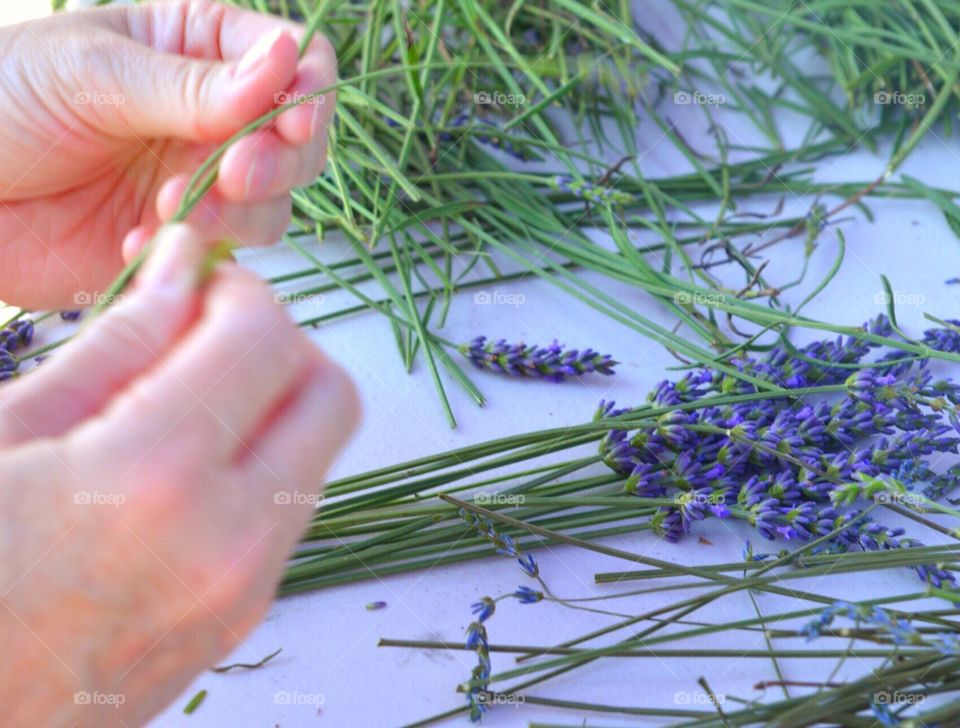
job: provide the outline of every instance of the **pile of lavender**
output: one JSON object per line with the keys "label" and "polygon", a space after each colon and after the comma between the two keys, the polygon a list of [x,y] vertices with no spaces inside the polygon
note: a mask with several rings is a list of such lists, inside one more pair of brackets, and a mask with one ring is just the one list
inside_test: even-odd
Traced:
{"label": "pile of lavender", "polygon": [[550,346],[544,347],[521,344],[509,344],[503,339],[489,343],[486,337],[481,336],[458,348],[460,352],[477,368],[513,376],[537,378],[558,383],[573,375],[577,377],[590,373],[612,375],[617,362],[608,355],[602,355],[590,349],[579,350],[575,349],[565,350],[563,345],[555,341]]}
{"label": "pile of lavender", "polygon": [[[911,504],[944,496],[960,484],[960,466],[955,465],[938,474],[932,467],[958,448],[960,385],[932,374],[927,360],[851,338],[817,342],[793,351],[777,345],[764,360],[747,358],[735,362],[739,370],[787,389],[832,388],[835,392],[710,406],[711,396],[756,393],[756,386],[712,370],[692,371],[678,381],[661,381],[647,399],[657,409],[697,402],[698,408],[671,410],[637,431],[611,430],[600,443],[605,464],[627,477],[626,492],[642,498],[673,498],[673,505],[659,508],[653,518],[654,531],[674,542],[690,531],[693,523],[709,517],[742,519],[766,539],[805,542],[839,532],[813,550],[840,552],[852,549],[877,550],[920,546],[919,542],[861,515],[858,505],[874,501]],[[925,331],[923,342],[932,349],[960,352],[960,333],[950,328]],[[937,587],[944,581],[954,582],[954,575],[931,565],[916,567],[921,578]],[[865,325],[867,332],[889,338],[895,335],[887,317],[881,316]],[[622,415],[611,403],[601,403],[597,418]],[[879,482],[886,498],[876,497]]]}

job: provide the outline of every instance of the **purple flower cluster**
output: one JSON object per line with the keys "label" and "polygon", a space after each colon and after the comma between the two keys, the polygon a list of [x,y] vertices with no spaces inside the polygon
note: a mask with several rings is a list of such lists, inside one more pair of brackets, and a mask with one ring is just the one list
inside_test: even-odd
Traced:
{"label": "purple flower cluster", "polygon": [[503,339],[493,343],[482,336],[458,348],[460,352],[478,368],[509,375],[542,379],[559,383],[569,376],[578,376],[593,372],[611,376],[617,363],[608,355],[601,355],[591,349],[577,350],[567,350],[555,340],[549,347],[530,346],[523,344],[509,344]]}
{"label": "purple flower cluster", "polygon": [[6,327],[0,330],[0,382],[15,377],[20,362],[15,352],[31,343],[34,336],[34,323],[26,318],[11,323]]}
{"label": "purple flower cluster", "polygon": [[[674,542],[690,531],[693,522],[709,517],[742,519],[768,540],[809,541],[836,532],[819,550],[877,550],[920,546],[919,542],[903,536],[903,529],[891,529],[861,516],[855,501],[869,499],[863,487],[849,491],[849,484],[871,479],[930,483],[927,493],[944,494],[960,485],[960,468],[934,474],[930,462],[934,454],[958,452],[960,386],[949,379],[933,377],[927,361],[899,350],[877,351],[882,347],[855,337],[816,342],[796,350],[775,346],[764,359],[746,358],[733,362],[739,370],[787,389],[841,384],[847,394],[765,399],[725,404],[722,395],[755,393],[759,390],[749,382],[712,370],[691,371],[678,381],[661,381],[648,397],[652,407],[662,409],[697,402],[699,409],[672,409],[633,431],[613,429],[601,440],[603,462],[626,478],[625,491],[640,497],[672,498],[673,505],[659,508],[651,522],[656,532]],[[936,586],[955,577],[934,565],[915,568],[921,578]],[[865,331],[887,337],[894,335],[888,319],[881,316],[865,325]],[[617,417],[627,412],[602,401],[596,418]],[[930,330],[924,338],[941,343],[951,341],[944,330]]]}

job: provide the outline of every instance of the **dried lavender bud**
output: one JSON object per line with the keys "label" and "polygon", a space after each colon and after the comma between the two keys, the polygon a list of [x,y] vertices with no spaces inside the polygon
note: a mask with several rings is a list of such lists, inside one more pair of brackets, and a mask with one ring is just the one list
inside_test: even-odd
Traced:
{"label": "dried lavender bud", "polygon": [[608,355],[601,355],[590,349],[565,351],[562,345],[555,341],[548,347],[529,346],[522,344],[509,345],[502,339],[494,343],[488,343],[486,337],[481,336],[458,348],[460,352],[478,368],[513,376],[540,378],[559,383],[567,377],[596,372],[605,375],[613,375],[616,362]]}
{"label": "dried lavender bud", "polygon": [[71,322],[79,319],[82,314],[82,310],[70,310],[66,311],[61,311],[59,315],[62,320]]}

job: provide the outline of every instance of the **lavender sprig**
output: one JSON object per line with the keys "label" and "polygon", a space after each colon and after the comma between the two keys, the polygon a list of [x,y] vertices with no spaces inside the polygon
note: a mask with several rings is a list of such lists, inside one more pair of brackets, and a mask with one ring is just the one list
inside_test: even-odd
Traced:
{"label": "lavender sprig", "polygon": [[[489,694],[488,689],[491,672],[491,664],[485,624],[495,612],[497,603],[500,599],[515,598],[522,604],[532,604],[543,600],[544,593],[521,585],[515,592],[503,595],[495,599],[485,596],[470,606],[475,619],[468,627],[465,646],[477,654],[478,662],[472,671],[471,686],[466,695],[471,722],[479,722],[489,707],[488,700]],[[511,536],[499,533],[490,519],[462,509],[458,513],[466,523],[494,546],[497,554],[516,559],[525,574],[543,583],[539,575],[539,566],[531,554],[524,554]]]}
{"label": "lavender sprig", "polygon": [[579,350],[575,349],[567,350],[556,341],[548,347],[533,346],[522,344],[509,344],[503,339],[489,343],[486,337],[481,336],[459,347],[459,351],[478,368],[512,376],[539,378],[554,382],[564,381],[568,376],[579,376],[589,373],[612,375],[617,362],[608,355],[602,355],[591,349]]}

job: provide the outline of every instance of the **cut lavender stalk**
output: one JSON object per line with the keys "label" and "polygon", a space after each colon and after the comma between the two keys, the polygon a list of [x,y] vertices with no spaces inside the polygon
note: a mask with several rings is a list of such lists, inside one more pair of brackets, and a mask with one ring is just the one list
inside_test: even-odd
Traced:
{"label": "cut lavender stalk", "polygon": [[486,337],[481,336],[458,348],[460,352],[479,369],[484,369],[511,376],[539,378],[554,382],[562,382],[569,376],[579,376],[590,373],[612,375],[617,362],[608,355],[601,355],[591,349],[577,350],[566,350],[556,340],[548,347],[529,346],[524,344],[508,344],[503,338],[494,343],[488,341]]}

